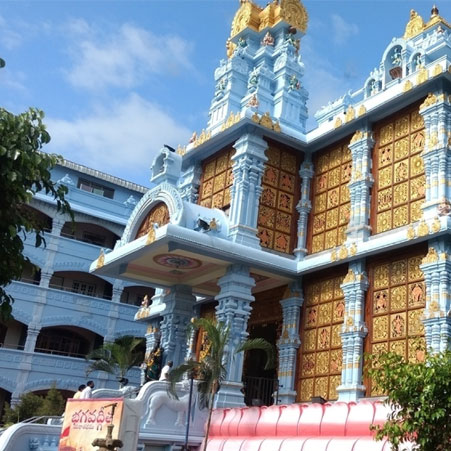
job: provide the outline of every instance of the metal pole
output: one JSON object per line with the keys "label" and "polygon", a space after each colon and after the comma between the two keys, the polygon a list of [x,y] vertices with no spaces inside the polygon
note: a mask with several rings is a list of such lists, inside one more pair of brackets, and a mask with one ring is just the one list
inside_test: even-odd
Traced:
{"label": "metal pole", "polygon": [[193,389],[193,383],[194,377],[193,379],[193,374],[191,371],[190,376],[190,381],[189,398],[188,407],[187,418],[186,427],[185,438],[184,451],[188,451],[188,446],[189,432],[190,424],[191,408]]}

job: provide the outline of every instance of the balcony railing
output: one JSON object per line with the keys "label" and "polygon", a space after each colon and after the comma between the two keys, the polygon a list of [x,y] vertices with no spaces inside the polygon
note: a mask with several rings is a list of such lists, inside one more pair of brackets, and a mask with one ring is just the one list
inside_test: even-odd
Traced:
{"label": "balcony railing", "polygon": [[0,348],[3,348],[17,350],[24,350],[24,345],[14,344],[4,343],[0,343]]}
{"label": "balcony railing", "polygon": [[77,353],[68,351],[54,350],[46,348],[38,348],[36,347],[34,351],[37,352],[47,354],[56,355],[61,356],[78,358],[85,359],[86,355],[86,354]]}
{"label": "balcony railing", "polygon": [[74,235],[67,233],[61,232],[60,235],[61,236],[65,238],[71,239],[75,241],[85,242],[86,243],[105,248],[110,249],[114,248],[113,247],[107,244],[98,242],[85,238],[79,237],[75,237]]}
{"label": "balcony railing", "polygon": [[91,293],[85,293],[79,292],[71,288],[67,287],[63,287],[59,285],[51,284],[49,284],[49,288],[72,293],[87,296],[103,299],[110,300],[112,299],[112,296],[103,294],[104,295],[99,295],[95,292]]}
{"label": "balcony railing", "polygon": [[245,399],[245,404],[248,406],[269,406],[274,404],[278,404],[278,379],[272,379],[260,377],[243,377],[243,384]]}

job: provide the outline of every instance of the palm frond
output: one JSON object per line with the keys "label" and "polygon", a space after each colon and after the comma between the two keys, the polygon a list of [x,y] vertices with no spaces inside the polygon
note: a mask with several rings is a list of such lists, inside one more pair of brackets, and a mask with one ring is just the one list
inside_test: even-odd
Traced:
{"label": "palm frond", "polygon": [[97,371],[101,371],[105,372],[109,374],[116,374],[116,370],[115,366],[110,363],[112,362],[108,362],[104,360],[95,360],[97,361],[92,361],[89,365],[86,370],[86,375],[88,375],[92,372]]}
{"label": "palm frond", "polygon": [[173,369],[169,372],[168,377],[169,385],[167,391],[169,396],[178,399],[178,396],[176,392],[176,384],[182,380],[184,374],[197,370],[200,364],[200,363],[194,360],[190,360],[186,362]]}
{"label": "palm frond", "polygon": [[262,338],[256,338],[254,339],[250,339],[245,341],[236,349],[236,353],[244,351],[248,351],[252,350],[259,349],[264,351],[266,355],[266,361],[265,370],[272,369],[276,366],[276,353],[273,345],[266,340]]}

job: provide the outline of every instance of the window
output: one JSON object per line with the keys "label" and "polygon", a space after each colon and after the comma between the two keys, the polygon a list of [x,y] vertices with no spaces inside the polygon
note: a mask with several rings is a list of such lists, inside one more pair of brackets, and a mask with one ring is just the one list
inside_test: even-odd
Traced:
{"label": "window", "polygon": [[89,296],[95,296],[96,294],[96,285],[87,283],[85,282],[77,281],[73,281],[72,288],[72,292],[81,294]]}
{"label": "window", "polygon": [[114,190],[112,189],[85,179],[79,179],[78,184],[78,188],[85,191],[99,195],[105,197],[112,199],[113,199],[114,194]]}

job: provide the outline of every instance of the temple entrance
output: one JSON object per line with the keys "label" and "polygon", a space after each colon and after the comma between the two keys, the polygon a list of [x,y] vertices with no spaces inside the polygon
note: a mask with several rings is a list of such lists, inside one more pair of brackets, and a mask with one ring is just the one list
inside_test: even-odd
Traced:
{"label": "temple entrance", "polygon": [[[265,352],[261,350],[253,350],[247,351],[243,371],[243,380],[245,399],[245,404],[249,406],[260,406],[264,405],[268,406],[276,403],[278,387],[277,372],[276,368],[269,370],[265,370],[266,358]],[[263,338],[275,346],[277,341],[279,322],[272,322],[270,323],[258,324],[250,327],[250,333],[249,338]]]}
{"label": "temple entrance", "polygon": [[[265,370],[266,358],[265,352],[260,350],[253,350],[246,353],[243,369],[243,380],[245,400],[246,405],[251,406],[271,405],[276,403],[278,388],[277,367],[270,370]],[[282,325],[282,311],[280,303],[287,286],[282,286],[277,288],[254,294],[255,300],[252,304],[252,310],[248,328],[250,339],[257,338],[263,338],[274,346],[277,353],[277,343]]]}

